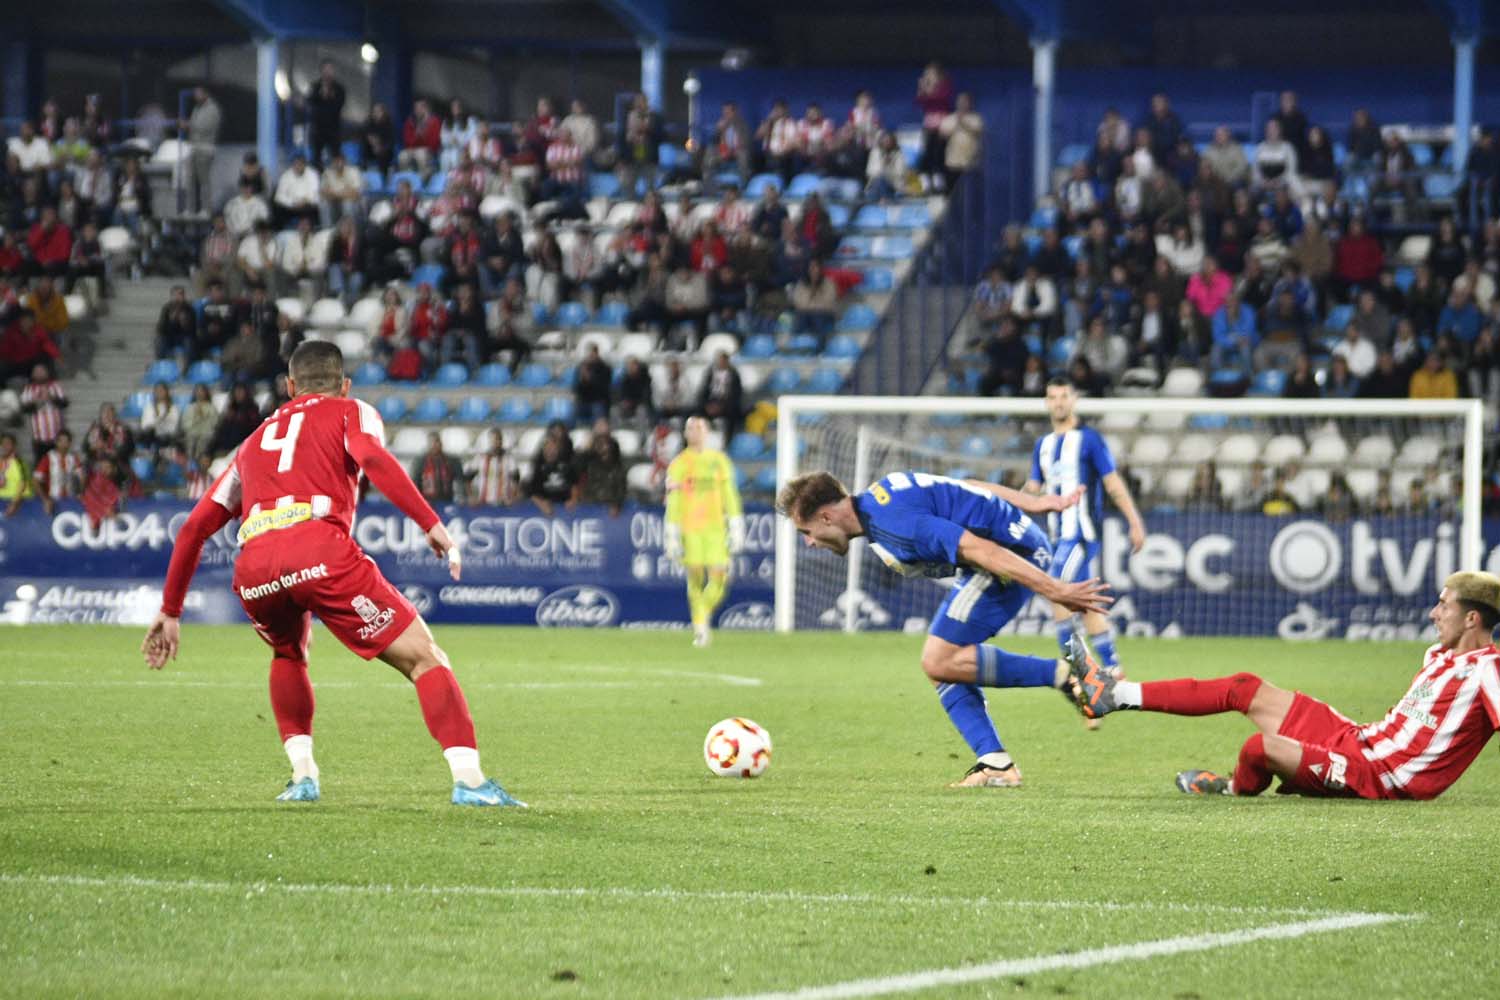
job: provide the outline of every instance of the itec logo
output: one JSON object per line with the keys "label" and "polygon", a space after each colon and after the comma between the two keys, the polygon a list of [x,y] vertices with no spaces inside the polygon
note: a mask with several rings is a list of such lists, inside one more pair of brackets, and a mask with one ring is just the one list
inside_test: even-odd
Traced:
{"label": "itec logo", "polygon": [[718,627],[725,630],[770,631],[774,624],[773,611],[770,605],[764,602],[745,602],[726,609],[719,617]]}
{"label": "itec logo", "polygon": [[539,602],[536,613],[536,624],[545,627],[606,627],[616,623],[619,613],[619,602],[612,593],[590,585],[570,585],[548,595]]}
{"label": "itec logo", "polygon": [[395,611],[390,608],[380,609],[364,595],[360,595],[351,600],[351,606],[365,623],[359,630],[358,634],[361,639],[369,639],[387,628],[395,616]]}

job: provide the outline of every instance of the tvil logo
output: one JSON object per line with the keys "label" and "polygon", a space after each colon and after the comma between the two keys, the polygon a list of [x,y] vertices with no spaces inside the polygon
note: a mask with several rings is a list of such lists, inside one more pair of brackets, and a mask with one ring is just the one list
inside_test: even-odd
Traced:
{"label": "tvil logo", "polygon": [[590,585],[570,585],[548,595],[537,605],[536,618],[537,624],[544,627],[605,627],[616,624],[619,614],[619,603],[615,596],[606,590]]}

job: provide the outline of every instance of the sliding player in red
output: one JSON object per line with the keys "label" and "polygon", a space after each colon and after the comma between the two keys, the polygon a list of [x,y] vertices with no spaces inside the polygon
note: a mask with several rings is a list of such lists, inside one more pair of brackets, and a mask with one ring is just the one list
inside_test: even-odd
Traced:
{"label": "sliding player in red", "polygon": [[234,460],[195,507],[176,539],[160,611],[141,647],[149,667],[159,669],[178,652],[182,604],[205,541],[235,517],[242,517],[233,586],[257,631],[273,650],[270,673],[271,704],[293,772],[281,801],[317,801],[320,791],[311,733],[315,699],[306,669],[313,613],[347,648],[366,659],[379,658],[413,681],[426,724],[452,770],[454,805],[524,806],[481,771],[470,711],[446,656],[411,603],[389,583],[351,537],[360,471],[425,532],[432,551],[449,560],[453,579],[459,578],[459,552],[436,514],[383,443],[383,420],[369,404],[349,398],[341,352],[328,342],[309,341],[298,347],[290,360],[288,389],[292,397],[243,442]]}
{"label": "sliding player in red", "polygon": [[1481,572],[1459,572],[1448,577],[1429,616],[1437,631],[1438,642],[1426,651],[1422,667],[1404,697],[1379,721],[1362,727],[1315,698],[1274,687],[1249,672],[1212,680],[1187,679],[1137,683],[1116,679],[1091,659],[1074,672],[1081,711],[1091,719],[1123,708],[1196,716],[1236,711],[1246,715],[1261,731],[1246,740],[1230,779],[1200,769],[1179,773],[1177,783],[1182,792],[1257,795],[1268,787],[1274,775],[1282,779],[1282,790],[1315,796],[1342,796],[1372,799],[1432,799],[1459,779],[1500,725],[1500,658],[1491,636],[1500,619],[1500,577]]}

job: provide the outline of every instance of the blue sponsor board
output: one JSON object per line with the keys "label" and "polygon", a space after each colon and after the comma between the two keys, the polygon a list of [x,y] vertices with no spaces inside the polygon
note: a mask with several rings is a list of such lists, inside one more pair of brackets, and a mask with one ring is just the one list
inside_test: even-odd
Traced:
{"label": "blue sponsor board", "polygon": [[[1413,639],[1426,636],[1427,614],[1442,579],[1458,566],[1457,524],[1431,517],[1371,518],[1332,522],[1310,517],[1270,518],[1258,515],[1154,514],[1147,517],[1149,536],[1141,552],[1131,553],[1122,520],[1105,520],[1098,570],[1118,596],[1112,617],[1122,633],[1141,636],[1258,635],[1288,638]],[[497,509],[445,508],[439,512],[464,551],[463,578],[454,582],[414,526],[388,505],[370,504],[356,523],[355,538],[393,583],[433,622],[581,627],[684,628],[688,621],[681,571],[663,553],[661,508],[628,507],[616,517],[599,508],[581,508],[549,518],[528,507]],[[50,519],[34,504],[0,523],[0,622],[148,622],[156,611],[174,539],[191,507],[179,502],[142,501],[101,525],[91,525],[77,505],[65,505]],[[747,510],[747,548],[735,561],[733,583],[717,620],[720,628],[762,630],[772,627],[774,518],[767,508]],[[861,628],[923,628],[943,589],[875,569],[863,575],[855,616]],[[208,541],[185,611],[188,621],[229,622],[245,620],[230,586],[235,553],[233,524]],[[1051,613],[1045,601],[1033,600],[1006,631],[1021,634],[1050,631]],[[826,608],[803,605],[798,620],[805,628],[843,624],[847,593]],[[1500,519],[1486,521],[1483,568],[1500,573]]]}
{"label": "blue sponsor board", "polygon": [[[441,508],[439,513],[463,552],[462,580],[452,581],[446,564],[432,554],[422,533],[390,505],[369,504],[355,523],[355,539],[431,622],[582,627],[685,628],[689,624],[681,568],[664,556],[661,508],[628,507],[615,517],[602,508],[583,507],[548,518],[532,508]],[[142,500],[101,525],[91,525],[79,507],[65,503],[50,520],[34,504],[0,523],[0,621],[148,623],[157,609],[174,539],[191,508],[185,503]],[[731,586],[721,616],[724,628],[771,627],[773,515],[767,508],[747,510],[747,546],[735,559]],[[191,622],[245,621],[232,587],[235,524],[207,542],[184,615]]]}

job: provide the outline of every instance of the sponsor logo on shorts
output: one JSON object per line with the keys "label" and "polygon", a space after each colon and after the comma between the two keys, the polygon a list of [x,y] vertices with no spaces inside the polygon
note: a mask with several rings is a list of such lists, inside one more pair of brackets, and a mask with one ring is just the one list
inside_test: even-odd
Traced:
{"label": "sponsor logo on shorts", "polygon": [[1333,789],[1340,790],[1345,788],[1345,780],[1347,764],[1347,757],[1331,751],[1328,753],[1329,763],[1329,771],[1324,780],[1326,786]]}
{"label": "sponsor logo on shorts", "polygon": [[537,606],[536,619],[538,625],[546,627],[606,627],[616,623],[619,613],[619,602],[612,593],[592,585],[570,585],[546,595]]}
{"label": "sponsor logo on shorts", "polygon": [[369,639],[386,629],[395,617],[395,611],[391,608],[380,608],[366,596],[360,594],[351,600],[351,606],[366,624],[357,631],[360,639]]}
{"label": "sponsor logo on shorts", "polygon": [[438,596],[444,604],[459,606],[496,606],[500,607],[533,606],[539,604],[545,596],[545,591],[542,587],[520,586],[488,586],[448,585],[441,589]]}
{"label": "sponsor logo on shorts", "polygon": [[434,601],[432,593],[424,587],[417,585],[404,585],[400,589],[404,597],[411,602],[418,612],[425,615],[434,607]]}
{"label": "sponsor logo on shorts", "polygon": [[737,604],[727,609],[720,615],[718,623],[719,629],[732,630],[770,631],[774,625],[773,608],[765,602],[754,601]]}
{"label": "sponsor logo on shorts", "polygon": [[246,601],[254,601],[293,587],[311,580],[327,578],[328,574],[326,564],[321,563],[315,566],[311,566],[282,575],[277,578],[258,585],[238,588],[241,598]]}

